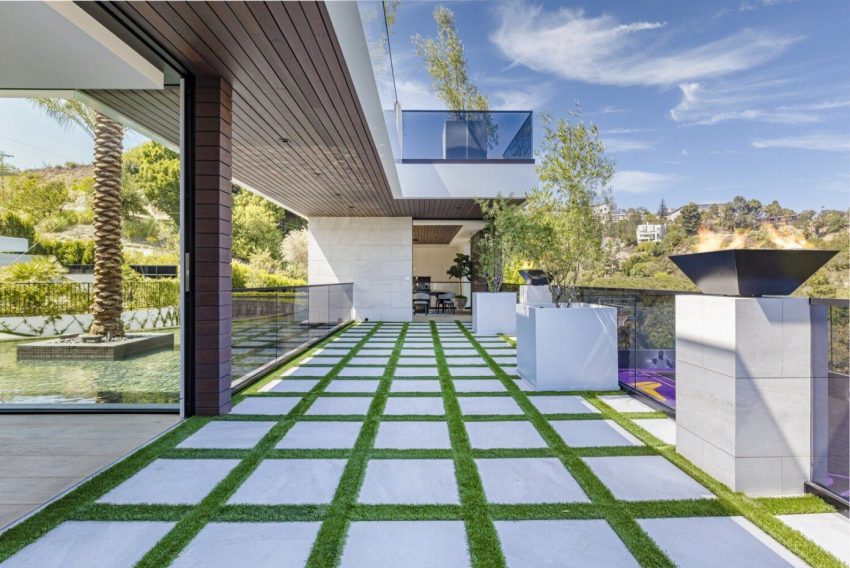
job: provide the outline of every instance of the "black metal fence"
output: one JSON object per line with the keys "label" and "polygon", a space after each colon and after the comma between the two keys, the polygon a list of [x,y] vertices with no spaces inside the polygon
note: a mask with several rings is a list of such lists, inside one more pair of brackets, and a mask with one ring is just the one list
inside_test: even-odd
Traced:
{"label": "black metal fence", "polygon": [[[94,296],[94,289],[92,283],[58,282],[56,283],[0,283],[0,317],[54,316],[59,315],[89,313]],[[180,293],[179,282],[175,279],[161,279],[153,281],[125,282],[123,286],[124,294],[124,310],[132,310],[150,308],[159,308],[179,305]]]}

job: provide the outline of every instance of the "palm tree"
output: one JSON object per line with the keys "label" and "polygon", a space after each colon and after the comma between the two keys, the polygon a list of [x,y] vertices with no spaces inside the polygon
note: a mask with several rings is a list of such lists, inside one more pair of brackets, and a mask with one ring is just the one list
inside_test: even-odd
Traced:
{"label": "palm tree", "polygon": [[121,174],[123,139],[123,127],[116,121],[76,100],[37,98],[32,102],[65,128],[76,124],[94,139],[94,188],[93,211],[95,265],[94,270],[94,299],[92,307],[93,322],[88,334],[109,337],[119,337],[125,335],[121,317],[123,309],[121,229]]}

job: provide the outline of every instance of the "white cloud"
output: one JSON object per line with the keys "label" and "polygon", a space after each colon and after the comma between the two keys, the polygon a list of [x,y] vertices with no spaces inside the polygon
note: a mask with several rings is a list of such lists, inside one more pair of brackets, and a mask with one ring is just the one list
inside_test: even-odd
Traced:
{"label": "white cloud", "polygon": [[682,177],[674,174],[659,173],[636,170],[624,170],[616,172],[612,180],[611,185],[614,192],[621,193],[648,193],[660,191],[668,189],[673,185],[682,181]]}
{"label": "white cloud", "polygon": [[524,88],[506,89],[498,90],[494,91],[490,97],[491,105],[494,109],[513,110],[539,110],[546,105],[555,92],[553,86],[547,82],[532,84]]}
{"label": "white cloud", "polygon": [[850,105],[850,101],[829,100],[799,104],[776,105],[779,101],[806,96],[816,96],[816,93],[801,93],[796,87],[792,89],[787,80],[770,79],[742,82],[722,82],[709,85],[697,82],[683,83],[679,85],[681,96],[680,102],[670,110],[670,116],[676,122],[705,125],[735,120],[753,121],[782,124],[801,124],[818,122],[824,119],[824,112]]}
{"label": "white cloud", "polygon": [[599,84],[622,85],[668,85],[721,75],[750,68],[775,58],[798,38],[761,30],[743,29],[723,38],[692,47],[675,49],[662,44],[663,39],[653,32],[665,27],[665,22],[643,22],[621,23],[611,15],[588,17],[583,11],[564,8],[554,11],[544,11],[542,7],[516,2],[500,7],[500,26],[490,37],[504,55],[515,64],[524,65],[536,71],[553,73],[564,78]]}
{"label": "white cloud", "polygon": [[416,110],[445,109],[445,104],[436,97],[427,84],[413,79],[401,79],[397,78],[395,86],[398,94],[398,99],[403,109],[412,110]]}
{"label": "white cloud", "polygon": [[804,135],[765,139],[757,139],[751,142],[752,146],[762,149],[771,148],[784,148],[834,152],[843,152],[850,151],[850,135],[846,134],[824,133],[815,133]]}
{"label": "white cloud", "polygon": [[657,142],[647,140],[618,137],[610,137],[602,136],[602,141],[606,151],[612,153],[621,153],[635,151],[653,150],[656,146]]}
{"label": "white cloud", "polygon": [[740,4],[739,9],[740,12],[745,12],[778,5],[796,2],[798,0],[746,0]]}

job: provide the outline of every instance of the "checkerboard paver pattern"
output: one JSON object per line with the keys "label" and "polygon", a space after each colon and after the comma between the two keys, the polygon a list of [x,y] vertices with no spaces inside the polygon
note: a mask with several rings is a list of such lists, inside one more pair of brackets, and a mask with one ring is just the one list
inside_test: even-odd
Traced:
{"label": "checkerboard paver pattern", "polygon": [[[724,544],[705,538],[705,546],[733,548],[725,557],[734,558],[736,542],[748,565],[797,565],[782,547],[754,526],[715,520],[722,508],[707,506],[703,517],[693,517],[693,507],[670,519],[641,517],[633,501],[663,501],[668,511],[697,499],[713,505],[711,492],[611,419],[613,412],[594,394],[535,393],[515,376],[516,351],[508,342],[493,336],[477,338],[464,323],[362,323],[345,329],[287,369],[277,371],[238,400],[231,415],[212,420],[179,440],[168,452],[102,496],[101,502],[115,509],[157,503],[184,503],[169,519],[137,511],[138,520],[70,520],[14,555],[8,565],[21,566],[50,557],[43,547],[77,547],[85,559],[94,553],[83,544],[63,543],[64,534],[80,534],[89,522],[96,537],[99,522],[111,522],[141,534],[173,532],[201,501],[214,506],[200,529],[159,554],[151,537],[132,550],[132,566],[146,550],[149,565],[238,565],[265,566],[354,567],[573,566],[689,565],[680,541],[663,536],[662,527],[675,529],[702,522],[723,528]],[[610,401],[629,412],[646,412],[619,397]],[[176,498],[187,486],[193,490],[190,500]],[[200,466],[205,466],[204,483],[196,482]],[[104,546],[94,537],[91,547]]]}

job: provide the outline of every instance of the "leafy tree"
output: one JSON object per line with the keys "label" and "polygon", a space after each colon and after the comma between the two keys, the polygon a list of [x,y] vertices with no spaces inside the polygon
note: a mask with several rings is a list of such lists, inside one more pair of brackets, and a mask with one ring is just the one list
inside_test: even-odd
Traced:
{"label": "leafy tree", "polygon": [[443,6],[437,6],[432,13],[437,27],[437,38],[423,38],[418,34],[412,38],[417,54],[426,61],[427,69],[433,80],[432,86],[438,98],[451,110],[476,110],[485,111],[489,109],[487,99],[469,79],[463,43],[458,36],[453,11]]}
{"label": "leafy tree", "polygon": [[696,234],[702,222],[702,215],[697,205],[692,202],[683,206],[679,211],[678,221],[687,235],[691,236]]}
{"label": "leafy tree", "polygon": [[49,217],[54,216],[60,213],[68,198],[69,193],[65,183],[59,180],[45,180],[42,176],[32,173],[27,173],[10,178],[6,186],[0,193],[0,199],[6,209],[22,214],[37,223]]}
{"label": "leafy tree", "polygon": [[308,237],[306,228],[289,231],[282,241],[280,255],[285,264],[285,268],[286,274],[292,278],[306,280],[308,271]]}
{"label": "leafy tree", "polygon": [[175,225],[179,225],[180,211],[180,157],[177,153],[156,142],[150,141],[129,150],[124,157],[128,172],[148,201],[158,209],[169,216]]}
{"label": "leafy tree", "polygon": [[89,331],[91,335],[124,336],[122,317],[123,306],[121,236],[122,206],[122,161],[123,127],[116,121],[74,99],[35,98],[32,102],[61,125],[67,127],[75,124],[94,139],[94,167],[95,173],[93,211],[93,223],[95,230],[94,300],[92,307],[93,321]]}
{"label": "leafy tree", "polygon": [[276,216],[273,210],[275,206],[261,197],[246,190],[240,190],[234,193],[232,220],[233,225],[232,229],[233,233],[232,251],[234,258],[248,261],[252,255],[261,251],[266,251],[276,259],[279,255],[282,236],[277,225]]}
{"label": "leafy tree", "polygon": [[517,227],[513,222],[512,204],[506,199],[500,196],[495,199],[477,201],[482,210],[485,226],[483,230],[479,232],[474,242],[474,249],[479,270],[486,283],[489,292],[500,292],[504,280],[506,267],[510,261],[511,248],[515,240]]}
{"label": "leafy tree", "polygon": [[554,123],[550,117],[544,116],[544,137],[539,151],[538,174],[541,186],[527,194],[525,203],[519,211],[516,226],[520,227],[520,249],[529,264],[548,273],[550,291],[558,307],[565,298],[568,306],[575,296],[575,287],[583,271],[594,264],[602,256],[601,224],[593,210],[594,203],[606,189],[614,172],[613,162],[606,157],[597,127],[583,122],[579,113],[573,113],[573,120],[561,119]]}
{"label": "leafy tree", "polygon": [[472,277],[475,271],[475,266],[472,258],[468,255],[461,253],[457,253],[453,262],[453,264],[447,271],[447,275],[451,277],[456,278],[461,282],[464,278],[468,279]]}
{"label": "leafy tree", "polygon": [[669,211],[664,199],[662,198],[657,211],[657,214],[659,218],[666,218],[669,212]]}

